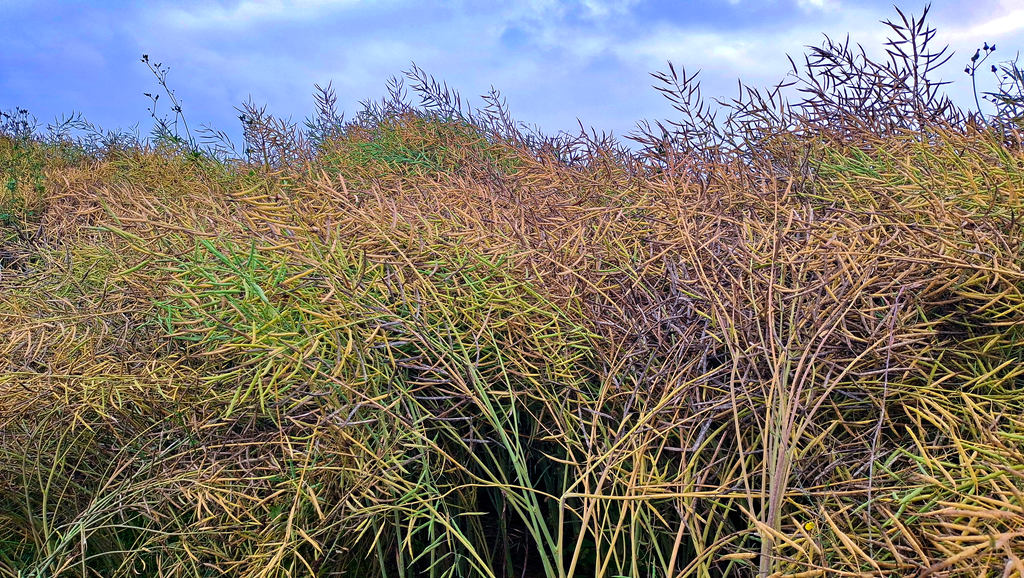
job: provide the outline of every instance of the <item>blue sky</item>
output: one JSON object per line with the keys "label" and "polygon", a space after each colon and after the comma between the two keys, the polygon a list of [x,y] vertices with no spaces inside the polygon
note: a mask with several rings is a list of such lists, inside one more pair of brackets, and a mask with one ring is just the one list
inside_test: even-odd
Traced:
{"label": "blue sky", "polygon": [[[341,108],[351,117],[361,100],[382,97],[387,78],[408,69],[412,62],[457,90],[472,103],[492,85],[504,94],[515,117],[550,132],[577,127],[576,121],[621,135],[631,131],[638,120],[672,118],[673,110],[651,87],[649,72],[665,69],[668,59],[690,71],[701,69],[705,96],[734,97],[737,79],[758,87],[779,81],[789,68],[787,54],[799,58],[805,45],[819,45],[824,33],[862,43],[870,53],[881,54],[886,29],[878,20],[897,17],[890,0],[734,0],[684,1],[596,0],[499,2],[468,0],[441,2],[393,0],[291,0],[196,2],[69,2],[0,0],[0,20],[6,22],[0,40],[0,110],[25,106],[44,124],[61,114],[76,111],[105,128],[129,128],[138,122],[142,134],[150,130],[145,93],[157,90],[152,75],[139,60],[143,52],[171,67],[169,83],[176,90],[190,124],[208,123],[235,136],[240,132],[235,107],[250,97],[276,114],[300,120],[313,111],[313,84],[333,81]],[[933,1],[930,23],[939,30],[937,40],[958,52],[939,76],[957,82],[947,90],[961,103],[974,102],[963,66],[984,40],[1000,47],[992,62],[1010,59],[1024,46],[1024,2],[1016,0]],[[925,3],[896,1],[906,13],[919,14]]]}

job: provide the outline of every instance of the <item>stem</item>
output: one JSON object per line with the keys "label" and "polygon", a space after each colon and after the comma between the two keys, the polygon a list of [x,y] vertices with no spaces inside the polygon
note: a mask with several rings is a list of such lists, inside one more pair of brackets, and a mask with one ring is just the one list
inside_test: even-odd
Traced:
{"label": "stem", "polygon": [[976,75],[975,73],[977,69],[976,67],[973,67],[971,72],[972,86],[973,93],[977,108],[980,116],[982,113],[978,97],[976,85]]}

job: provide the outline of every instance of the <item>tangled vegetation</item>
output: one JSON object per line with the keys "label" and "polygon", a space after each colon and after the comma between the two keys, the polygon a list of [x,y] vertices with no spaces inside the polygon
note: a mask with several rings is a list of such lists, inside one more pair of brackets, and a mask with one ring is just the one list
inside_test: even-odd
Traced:
{"label": "tangled vegetation", "polygon": [[[0,154],[0,494],[0,576],[493,576],[852,576],[873,575],[1024,576],[1024,148],[1020,143],[1024,103],[1011,92],[1021,69],[1007,63],[996,116],[965,113],[946,100],[927,76],[944,58],[927,47],[935,31],[902,15],[890,27],[892,63],[875,63],[852,48],[826,41],[775,91],[750,90],[712,115],[692,77],[674,68],[654,76],[683,119],[639,128],[633,150],[595,132],[545,137],[512,122],[497,93],[475,110],[415,67],[407,76],[422,102],[413,106],[396,80],[390,97],[345,122],[324,88],[316,115],[300,127],[246,105],[244,153],[179,134],[168,121],[149,144],[112,134],[73,139],[63,128],[39,136],[18,111],[5,115]],[[793,88],[804,100],[782,105]]]}

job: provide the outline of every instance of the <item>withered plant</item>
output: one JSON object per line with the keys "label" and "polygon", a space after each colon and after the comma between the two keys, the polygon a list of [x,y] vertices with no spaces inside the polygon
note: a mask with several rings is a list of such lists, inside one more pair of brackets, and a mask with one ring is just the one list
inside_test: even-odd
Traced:
{"label": "withered plant", "polygon": [[1024,553],[1024,156],[1019,137],[1019,95],[1003,84],[995,116],[965,113],[946,100],[932,74],[948,54],[934,50],[926,12],[889,21],[888,61],[875,62],[860,48],[826,39],[781,84],[712,105],[703,101],[695,75],[673,65],[655,78],[681,117],[639,126],[636,151],[593,129],[548,136],[515,121],[497,90],[476,108],[417,67],[389,83],[389,95],[345,121],[330,85],[317,88],[315,113],[303,123],[280,119],[250,101],[239,109],[245,137],[241,152],[213,129],[148,143],[71,137],[75,121],[48,136],[27,132],[17,110],[0,127],[0,576],[389,576],[634,576],[1022,576]]}

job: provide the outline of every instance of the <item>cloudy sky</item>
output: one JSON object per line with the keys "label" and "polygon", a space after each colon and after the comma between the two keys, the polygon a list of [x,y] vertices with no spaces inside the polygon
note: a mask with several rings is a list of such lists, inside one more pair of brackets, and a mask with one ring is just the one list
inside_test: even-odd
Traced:
{"label": "cloudy sky", "polygon": [[[25,106],[44,124],[61,114],[76,111],[105,128],[150,128],[144,93],[157,90],[153,76],[138,59],[144,53],[172,68],[167,81],[176,90],[190,124],[207,123],[236,136],[239,131],[236,107],[250,97],[276,114],[300,120],[313,111],[312,85],[333,82],[342,109],[351,117],[361,100],[382,97],[388,77],[408,69],[413,62],[473,102],[492,85],[504,94],[515,117],[550,132],[576,127],[576,121],[621,135],[631,131],[638,120],[672,118],[671,106],[651,88],[650,72],[665,69],[667,60],[692,72],[699,68],[706,97],[734,97],[737,79],[758,87],[779,81],[789,69],[787,53],[799,59],[806,45],[819,45],[824,34],[861,43],[871,53],[880,54],[887,29],[878,21],[897,17],[892,0],[525,0],[521,2],[394,0],[153,1],[149,2],[0,0],[0,18],[5,24],[0,40],[0,110]],[[999,48],[992,62],[1010,59],[1024,46],[1024,3],[1019,0],[934,1],[930,17],[939,41],[958,52],[940,76],[956,82],[948,91],[963,104],[974,101],[963,67],[981,42],[995,42]],[[925,3],[896,1],[907,14],[919,14]]]}

